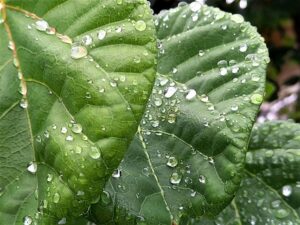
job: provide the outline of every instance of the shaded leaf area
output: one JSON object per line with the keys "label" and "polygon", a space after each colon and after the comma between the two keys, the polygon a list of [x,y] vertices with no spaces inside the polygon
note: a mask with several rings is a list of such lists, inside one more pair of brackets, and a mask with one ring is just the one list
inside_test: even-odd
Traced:
{"label": "shaded leaf area", "polygon": [[250,24],[244,22],[241,16],[224,13],[217,9],[201,5],[197,1],[189,5],[183,6],[158,15],[156,22],[159,41],[158,77],[138,132],[118,170],[113,175],[99,203],[92,208],[92,218],[100,224],[184,224],[185,217],[196,218],[200,216],[210,217],[219,213],[232,199],[240,184],[248,140],[260,104],[263,98],[266,62],[268,61],[267,50],[261,38]]}
{"label": "shaded leaf area", "polygon": [[86,213],[90,204],[98,201],[106,181],[122,159],[135,133],[151,91],[155,76],[156,43],[151,12],[146,1],[131,0],[124,2],[108,1],[34,1],[1,1],[0,48],[0,145],[1,159],[0,187],[1,192],[0,203],[0,224],[22,224],[29,221],[40,224],[72,224],[81,220],[73,219]]}
{"label": "shaded leaf area", "polygon": [[189,224],[206,224],[227,224],[231,225],[238,224],[245,224],[254,225],[252,224],[280,225],[284,224],[289,225],[300,224],[300,167],[300,128],[299,124],[288,122],[279,121],[277,122],[270,122],[256,126],[253,132],[248,154],[247,155],[246,165],[247,171],[241,187],[231,205],[220,214],[215,221],[189,221]]}

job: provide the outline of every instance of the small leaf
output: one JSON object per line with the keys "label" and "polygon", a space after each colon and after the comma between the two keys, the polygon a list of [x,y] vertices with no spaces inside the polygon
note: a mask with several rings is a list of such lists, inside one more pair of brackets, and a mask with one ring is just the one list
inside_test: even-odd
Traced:
{"label": "small leaf", "polygon": [[138,132],[117,172],[118,176],[113,176],[106,187],[104,199],[92,209],[95,220],[102,224],[180,224],[185,217],[196,218],[200,216],[212,216],[218,214],[232,199],[240,184],[248,140],[264,92],[265,70],[268,59],[266,47],[254,28],[247,23],[242,22],[242,17],[222,12],[217,9],[202,5],[198,1],[158,15],[156,22],[159,41],[158,77]]}
{"label": "small leaf", "polygon": [[155,30],[150,9],[145,0],[107,1],[82,1],[72,0],[66,1],[12,0],[0,1],[0,129],[0,162],[1,166],[0,179],[0,224],[28,224],[74,224],[72,220],[86,213],[91,203],[97,202],[104,186],[110,175],[119,164],[136,131],[152,88],[155,76],[156,48]]}
{"label": "small leaf", "polygon": [[[227,224],[231,225],[240,224],[264,224],[268,225],[295,224],[300,224],[300,129],[300,125],[290,122],[279,121],[277,122],[269,122],[256,126],[253,132],[246,163],[246,176],[243,181],[240,189],[231,205],[224,210],[211,224]],[[190,224],[198,225],[203,224],[209,224],[201,221],[202,222],[190,221]]]}

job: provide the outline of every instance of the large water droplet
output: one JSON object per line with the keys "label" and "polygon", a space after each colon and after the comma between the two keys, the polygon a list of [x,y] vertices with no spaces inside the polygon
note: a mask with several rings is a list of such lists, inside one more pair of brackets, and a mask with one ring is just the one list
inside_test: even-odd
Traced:
{"label": "large water droplet", "polygon": [[79,59],[84,57],[87,56],[88,52],[86,48],[83,46],[78,45],[74,45],[73,47],[72,45],[71,52],[71,57],[74,59]]}
{"label": "large water droplet", "polygon": [[174,168],[175,167],[178,165],[178,160],[174,157],[169,157],[167,162],[167,166]]}
{"label": "large water droplet", "polygon": [[190,89],[187,94],[186,97],[187,100],[191,100],[195,98],[197,94],[197,93],[194,89]]}
{"label": "large water droplet", "polygon": [[200,2],[194,1],[196,2],[193,2],[190,4],[190,8],[192,12],[198,12],[201,8],[202,4]]}
{"label": "large water droplet", "polygon": [[292,193],[292,186],[288,185],[286,185],[282,187],[282,195],[286,197],[289,197]]}
{"label": "large water droplet", "polygon": [[263,96],[260,94],[253,94],[250,99],[251,101],[251,103],[258,105],[262,103],[263,101]]}
{"label": "large water droplet", "polygon": [[176,172],[172,173],[172,174],[170,178],[171,185],[172,184],[179,184],[181,181],[182,176]]}
{"label": "large water droplet", "polygon": [[30,162],[27,168],[27,169],[30,173],[35,174],[37,171],[37,163],[35,162]]}
{"label": "large water droplet", "polygon": [[165,92],[165,96],[166,98],[170,98],[176,93],[177,89],[176,87],[168,87],[166,91]]}
{"label": "large water droplet", "polygon": [[77,134],[80,134],[82,131],[82,126],[79,124],[73,124],[72,129],[73,132]]}
{"label": "large water droplet", "polygon": [[146,24],[143,20],[140,20],[136,22],[135,25],[136,30],[141,31],[147,30],[146,29],[147,25]]}
{"label": "large water droplet", "polygon": [[99,151],[96,147],[91,147],[91,151],[90,149],[89,154],[93,159],[97,159],[100,158],[101,155]]}
{"label": "large water droplet", "polygon": [[39,20],[35,22],[36,28],[37,30],[42,31],[46,31],[49,27],[49,25],[46,21],[42,20]]}
{"label": "large water droplet", "polygon": [[247,44],[244,44],[240,45],[240,49],[239,47],[240,52],[246,52],[248,48],[248,45]]}

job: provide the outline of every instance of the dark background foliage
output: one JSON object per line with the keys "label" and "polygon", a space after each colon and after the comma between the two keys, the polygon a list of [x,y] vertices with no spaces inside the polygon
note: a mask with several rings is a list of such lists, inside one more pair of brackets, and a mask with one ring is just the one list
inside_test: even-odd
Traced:
{"label": "dark background foliage", "polygon": [[[266,91],[266,100],[261,109],[261,114],[258,120],[261,121],[269,120],[286,119],[290,118],[300,122],[300,99],[298,98],[300,91],[300,53],[299,49],[300,45],[300,0],[206,0],[207,5],[219,7],[221,9],[228,12],[241,14],[250,22],[258,28],[258,30],[265,39],[270,52],[271,62],[269,65],[267,75],[268,79]],[[164,9],[167,9],[178,6],[179,0],[151,0],[152,9],[157,13]],[[182,0],[181,1],[190,2],[193,0]]]}

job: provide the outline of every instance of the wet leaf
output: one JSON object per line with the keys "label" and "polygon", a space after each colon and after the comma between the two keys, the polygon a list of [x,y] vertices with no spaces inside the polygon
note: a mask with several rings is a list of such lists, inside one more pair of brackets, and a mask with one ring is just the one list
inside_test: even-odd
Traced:
{"label": "wet leaf", "polygon": [[90,204],[98,201],[103,188],[110,175],[120,162],[136,131],[152,88],[155,75],[156,41],[151,11],[146,1],[140,0],[114,1],[83,1],[71,0],[67,1],[11,0],[0,0],[0,151],[1,155],[0,190],[0,224],[43,224],[73,224],[72,219],[85,214]]}
{"label": "wet leaf", "polygon": [[202,216],[208,217],[218,214],[232,199],[240,184],[248,140],[259,106],[263,99],[266,64],[268,60],[267,50],[261,38],[250,24],[243,21],[241,16],[228,14],[214,8],[201,5],[198,1],[194,3],[176,8],[158,15],[156,22],[159,41],[158,77],[138,132],[118,170],[110,180],[100,201],[92,210],[94,219],[100,224],[164,224],[181,224],[186,217],[195,218]]}

